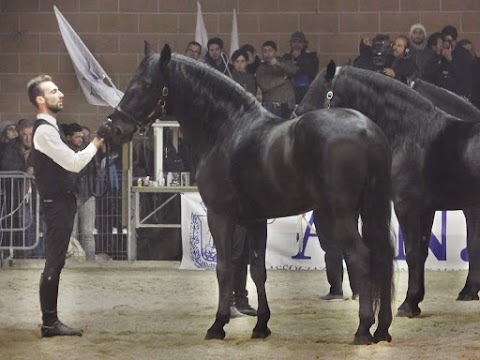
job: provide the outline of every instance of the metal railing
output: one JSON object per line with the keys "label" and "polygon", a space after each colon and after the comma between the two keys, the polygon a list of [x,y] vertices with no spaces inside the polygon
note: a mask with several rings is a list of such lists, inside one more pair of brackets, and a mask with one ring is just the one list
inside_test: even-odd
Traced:
{"label": "metal railing", "polygon": [[[19,250],[31,252],[39,245],[40,237],[39,197],[35,182],[35,178],[23,172],[15,171],[0,172],[0,266],[7,262],[11,265],[14,255],[14,251]],[[4,252],[9,253],[6,257]]]}

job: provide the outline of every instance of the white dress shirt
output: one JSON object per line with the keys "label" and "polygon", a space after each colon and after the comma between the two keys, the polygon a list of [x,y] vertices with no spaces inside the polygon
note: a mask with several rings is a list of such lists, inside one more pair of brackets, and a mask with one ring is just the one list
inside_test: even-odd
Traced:
{"label": "white dress shirt", "polygon": [[91,160],[98,150],[96,146],[91,143],[83,150],[78,152],[74,151],[63,142],[60,136],[57,120],[49,114],[42,113],[37,115],[37,119],[42,119],[54,126],[39,126],[36,130],[33,139],[34,146],[36,150],[41,152],[50,158],[56,163],[64,168],[65,170],[76,173],[80,172]]}

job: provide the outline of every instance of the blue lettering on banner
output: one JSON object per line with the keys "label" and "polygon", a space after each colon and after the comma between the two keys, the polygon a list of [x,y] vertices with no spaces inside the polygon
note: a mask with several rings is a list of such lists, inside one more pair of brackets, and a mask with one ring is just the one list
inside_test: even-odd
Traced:
{"label": "blue lettering on banner", "polygon": [[[447,211],[441,211],[441,241],[432,233],[430,238],[429,247],[436,258],[440,261],[447,261],[447,239],[446,235],[447,225]],[[307,226],[303,235],[302,244],[302,248],[292,259],[308,260],[312,257],[305,255],[308,242],[311,237],[318,238],[316,233],[311,230],[311,226],[313,226],[313,212],[308,221],[310,226]],[[405,260],[404,238],[400,228],[398,234],[397,253],[396,260]],[[461,253],[461,257],[464,261],[468,261],[465,248]]]}
{"label": "blue lettering on banner", "polygon": [[[302,242],[302,249],[294,256],[292,256],[292,259],[310,260],[312,256],[306,256],[305,253],[308,241],[310,237],[313,237],[318,238],[316,233],[312,233],[311,228],[313,225],[313,211],[308,222],[310,226],[307,226],[307,227],[305,231]],[[297,239],[298,242],[301,239]]]}

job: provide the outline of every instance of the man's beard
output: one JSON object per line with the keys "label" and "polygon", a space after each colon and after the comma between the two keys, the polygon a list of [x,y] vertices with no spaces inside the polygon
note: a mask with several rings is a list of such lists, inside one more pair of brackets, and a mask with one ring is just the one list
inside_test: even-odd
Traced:
{"label": "man's beard", "polygon": [[51,112],[56,114],[57,113],[63,110],[63,107],[61,107],[58,105],[52,106],[54,105],[48,105],[47,107]]}

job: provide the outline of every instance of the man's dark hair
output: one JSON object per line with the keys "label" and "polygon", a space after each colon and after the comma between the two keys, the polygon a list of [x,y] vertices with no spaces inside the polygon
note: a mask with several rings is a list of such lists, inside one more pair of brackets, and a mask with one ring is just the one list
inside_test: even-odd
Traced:
{"label": "man's dark hair", "polygon": [[241,50],[245,52],[251,52],[252,54],[255,53],[255,49],[253,45],[249,44],[245,44],[241,46],[240,49]]}
{"label": "man's dark hair", "polygon": [[223,40],[217,37],[216,37],[208,40],[207,45],[207,51],[210,47],[210,45],[214,44],[218,45],[223,51]]}
{"label": "man's dark hair", "polygon": [[442,33],[438,32],[434,32],[428,37],[427,44],[427,48],[431,48],[432,46],[436,46],[438,39],[443,39]]}
{"label": "man's dark hair", "polygon": [[448,35],[450,35],[454,41],[455,40],[456,40],[458,36],[458,34],[457,30],[454,26],[450,25],[448,25],[444,27],[441,32],[443,36]]}
{"label": "man's dark hair", "polygon": [[271,40],[268,40],[266,41],[262,44],[262,48],[268,46],[272,47],[273,49],[277,51],[277,46],[275,42]]}
{"label": "man's dark hair", "polygon": [[236,61],[236,59],[240,56],[244,56],[245,60],[248,60],[248,56],[247,53],[240,48],[241,49],[237,49],[239,50],[234,51],[231,57],[231,61],[232,63]]}
{"label": "man's dark hair", "polygon": [[41,96],[43,95],[43,91],[41,89],[39,85],[44,82],[48,81],[52,81],[52,78],[48,75],[40,75],[30,80],[27,85],[27,91],[30,102],[36,107],[37,107],[36,98],[37,96]]}
{"label": "man's dark hair", "polygon": [[82,132],[82,126],[77,123],[73,123],[69,124],[65,124],[65,126],[63,129],[65,136],[70,136],[74,135],[74,133],[78,132]]}
{"label": "man's dark hair", "polygon": [[187,48],[191,45],[199,46],[200,48],[200,52],[202,49],[202,48],[201,44],[196,41],[190,41],[187,45],[186,49],[189,49]]}

